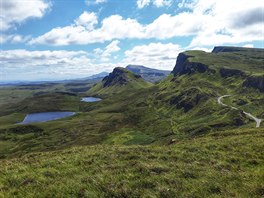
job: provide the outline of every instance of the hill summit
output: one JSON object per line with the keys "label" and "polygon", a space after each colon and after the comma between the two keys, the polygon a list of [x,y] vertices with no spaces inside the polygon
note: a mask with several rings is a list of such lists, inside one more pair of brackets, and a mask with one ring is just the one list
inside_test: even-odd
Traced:
{"label": "hill summit", "polygon": [[117,68],[114,68],[113,72],[111,73],[102,80],[103,87],[108,87],[117,85],[121,86],[126,85],[130,82],[134,81],[141,80],[141,76],[128,71],[127,69],[119,67],[115,67]]}
{"label": "hill summit", "polygon": [[117,93],[125,90],[145,88],[151,86],[151,83],[145,81],[140,75],[132,73],[132,72],[124,68],[120,67],[116,67],[108,76],[104,77],[102,81],[98,83],[87,92],[90,94],[108,94]]}

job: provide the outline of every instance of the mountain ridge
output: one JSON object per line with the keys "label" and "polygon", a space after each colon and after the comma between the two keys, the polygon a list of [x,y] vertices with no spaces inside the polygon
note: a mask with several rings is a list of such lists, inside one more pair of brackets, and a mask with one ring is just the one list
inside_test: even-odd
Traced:
{"label": "mountain ridge", "polygon": [[123,91],[126,89],[138,89],[145,88],[151,86],[151,83],[148,82],[144,80],[141,76],[130,71],[125,68],[119,67],[117,67],[113,69],[113,70],[110,74],[102,79],[102,81],[93,86],[88,92],[88,94],[105,94],[109,93],[113,94],[114,93],[118,93]]}
{"label": "mountain ridge", "polygon": [[162,70],[146,67],[142,65],[129,65],[125,68],[132,72],[136,74],[138,74],[142,76],[145,80],[151,82],[151,83],[155,83],[160,81],[165,78],[170,74],[170,71],[166,70]]}

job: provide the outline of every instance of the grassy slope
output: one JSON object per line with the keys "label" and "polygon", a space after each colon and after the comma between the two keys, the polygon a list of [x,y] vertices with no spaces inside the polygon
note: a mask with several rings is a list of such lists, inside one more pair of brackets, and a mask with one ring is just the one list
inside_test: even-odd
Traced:
{"label": "grassy slope", "polygon": [[[132,86],[135,82],[127,86],[106,88],[102,94],[103,100],[97,103],[90,103],[79,102],[80,97],[60,95],[57,103],[54,97],[49,97],[48,104],[43,102],[43,97],[35,97],[31,99],[34,103],[29,102],[30,106],[26,110],[30,112],[37,109],[58,108],[58,110],[68,110],[81,112],[74,116],[61,120],[46,123],[34,124],[40,128],[45,132],[39,133],[35,133],[15,134],[12,129],[16,127],[11,125],[23,116],[20,114],[16,114],[0,117],[0,123],[5,123],[2,128],[11,128],[11,130],[0,130],[0,140],[4,143],[6,141],[17,145],[15,149],[7,150],[4,146],[0,153],[2,157],[13,155],[20,155],[28,152],[59,149],[65,148],[76,145],[115,144],[131,145],[132,144],[165,144],[169,142],[173,139],[181,139],[191,137],[221,130],[252,128],[255,126],[255,122],[251,120],[238,111],[217,104],[217,97],[226,94],[232,94],[232,97],[223,100],[227,103],[235,103],[242,98],[248,103],[241,105],[233,104],[241,109],[246,110],[259,118],[264,119],[264,111],[263,94],[254,89],[242,88],[243,79],[239,77],[222,78],[218,72],[214,74],[206,72],[204,73],[195,73],[191,75],[185,75],[174,78],[170,76],[157,85],[146,88]],[[116,95],[115,91],[122,89],[125,89]],[[185,106],[189,106],[193,106],[185,111]],[[197,97],[201,98],[197,103]]]}
{"label": "grassy slope", "polygon": [[88,91],[87,92],[88,95],[97,95],[104,96],[104,95],[108,97],[112,95],[120,93],[125,91],[128,92],[134,91],[140,89],[147,88],[153,85],[142,78],[138,78],[131,72],[124,68],[117,68],[124,73],[120,74],[122,75],[125,80],[126,78],[127,83],[122,85],[121,85],[117,82],[116,81],[116,85],[113,85],[105,87],[103,85],[105,81],[99,82]]}
{"label": "grassy slope", "polygon": [[260,197],[264,195],[264,187],[263,183],[264,175],[264,159],[262,151],[264,150],[264,129],[243,129],[226,131],[178,142],[172,145],[156,146],[113,146],[101,145],[85,147],[76,147],[61,151],[29,154],[19,158],[0,161],[0,194],[4,197],[116,197]]}
{"label": "grassy slope", "polygon": [[2,109],[7,105],[14,104],[18,103],[25,99],[29,97],[34,97],[32,96],[48,93],[58,92],[62,92],[81,93],[87,91],[87,90],[100,80],[101,79],[95,79],[93,80],[74,81],[67,83],[48,83],[36,84],[32,84],[13,86],[0,86],[0,104],[1,112],[3,111]]}
{"label": "grassy slope", "polygon": [[191,56],[195,56],[189,59],[190,61],[203,63],[209,66],[212,66],[217,68],[226,67],[235,69],[239,69],[246,72],[251,73],[258,75],[264,74],[264,50],[256,51],[248,49],[249,50],[242,51],[230,52],[212,53],[208,53],[201,51],[188,51],[184,53]]}
{"label": "grassy slope", "polygon": [[[239,77],[222,78],[218,73],[205,72],[182,76],[175,78],[171,75],[159,84],[154,86],[132,87],[126,88],[115,87],[102,93],[103,101],[94,103],[79,102],[80,95],[72,96],[60,94],[57,99],[48,94],[29,99],[35,103],[24,103],[27,108],[19,114],[12,114],[0,117],[0,156],[14,159],[0,160],[0,192],[5,197],[43,197],[47,196],[56,197],[68,196],[73,197],[96,197],[100,196],[117,197],[136,197],[144,195],[146,197],[247,197],[260,197],[264,195],[263,181],[264,177],[264,160],[262,152],[264,148],[263,125],[258,129],[254,128],[255,123],[246,117],[239,111],[235,111],[217,104],[217,96],[233,93],[233,97],[226,98],[224,102],[241,108],[263,119],[263,94],[256,90],[242,87],[243,78]],[[77,115],[65,119],[32,125],[18,126],[12,124],[26,113],[38,109],[49,109],[54,107],[69,110],[80,111]],[[242,121],[244,125],[238,126],[238,121]],[[239,103],[241,99],[245,100],[246,104]],[[248,72],[254,72],[250,65]],[[35,153],[40,151],[47,151],[43,153]],[[121,92],[115,93],[120,88]]]}

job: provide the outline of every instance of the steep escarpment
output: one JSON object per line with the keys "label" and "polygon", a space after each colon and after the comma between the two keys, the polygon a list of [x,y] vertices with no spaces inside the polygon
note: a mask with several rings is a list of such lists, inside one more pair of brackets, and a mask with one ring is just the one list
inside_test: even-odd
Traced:
{"label": "steep escarpment", "polygon": [[247,78],[246,79],[243,83],[243,86],[246,87],[250,87],[254,88],[259,89],[260,92],[264,92],[264,75],[262,76],[250,76]]}
{"label": "steep escarpment", "polygon": [[263,50],[246,48],[224,47],[217,47],[210,53],[196,50],[183,52],[178,55],[175,66],[172,72],[172,75],[160,84],[156,99],[158,100],[157,104],[164,102],[168,104],[168,108],[174,109],[175,115],[175,121],[178,126],[178,130],[188,131],[194,134],[194,131],[203,132],[221,128],[234,127],[248,124],[254,122],[238,110],[234,109],[229,109],[219,106],[217,102],[217,97],[227,94],[232,94],[233,96],[225,101],[229,104],[239,108],[263,119],[264,95],[259,92],[264,92],[264,55]]}
{"label": "steep escarpment", "polygon": [[222,78],[234,79],[238,78],[245,83],[238,85],[241,87],[251,87],[260,90],[262,93],[264,89],[263,85],[264,67],[264,50],[256,48],[231,47],[221,46],[216,46],[211,53],[200,51],[187,51],[179,54],[177,58],[176,64],[172,72],[175,77],[187,74],[187,75],[208,72],[211,74],[215,75],[215,78],[221,77]]}
{"label": "steep escarpment", "polygon": [[108,87],[116,85],[122,86],[125,85],[134,80],[141,79],[141,76],[139,75],[130,73],[129,71],[123,68],[119,67],[118,67],[114,69],[112,73],[111,73],[102,80],[102,83],[103,87]]}
{"label": "steep escarpment", "polygon": [[234,76],[239,77],[245,77],[246,75],[243,71],[236,69],[224,68],[220,68],[220,71],[219,69],[221,77],[225,78]]}
{"label": "steep escarpment", "polygon": [[178,57],[177,58],[176,64],[172,72],[174,75],[174,76],[178,75],[191,74],[197,72],[202,73],[208,70],[208,66],[202,63],[198,62],[192,62],[187,58],[193,57],[184,53],[180,53]]}
{"label": "steep escarpment", "polygon": [[118,67],[113,69],[114,70],[100,82],[98,83],[87,92],[88,94],[92,94],[92,95],[96,94],[100,95],[118,93],[124,91],[124,90],[135,89],[145,88],[151,86],[151,83],[147,82],[139,75],[133,73],[124,68]]}

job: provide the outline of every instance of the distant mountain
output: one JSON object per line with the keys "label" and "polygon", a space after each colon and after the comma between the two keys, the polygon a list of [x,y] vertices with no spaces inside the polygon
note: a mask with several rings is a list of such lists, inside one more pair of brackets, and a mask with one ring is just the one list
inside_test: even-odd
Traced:
{"label": "distant mountain", "polygon": [[109,74],[108,72],[100,72],[102,73],[95,74],[84,78],[74,79],[72,80],[88,80],[100,78],[103,78]]}
{"label": "distant mountain", "polygon": [[111,73],[107,76],[99,83],[98,83],[88,91],[91,94],[106,94],[117,93],[125,90],[145,88],[151,85],[151,83],[147,82],[139,75],[133,73],[125,68],[117,67],[118,68],[114,68],[113,72]]}
{"label": "distant mountain", "polygon": [[89,81],[86,83],[94,82],[98,82],[103,78],[109,74],[108,72],[102,72],[100,73],[86,77],[82,78],[71,79],[63,80],[50,80],[44,81],[46,80],[36,81],[16,81],[0,82],[0,86],[5,86],[22,85],[31,85],[38,84],[55,83],[85,83],[85,81]]}
{"label": "distant mountain", "polygon": [[125,68],[128,70],[136,74],[140,75],[147,81],[154,83],[154,82],[158,82],[165,78],[166,77],[170,74],[170,71],[165,70],[161,70],[150,68],[144,66],[138,65],[129,65]]}

